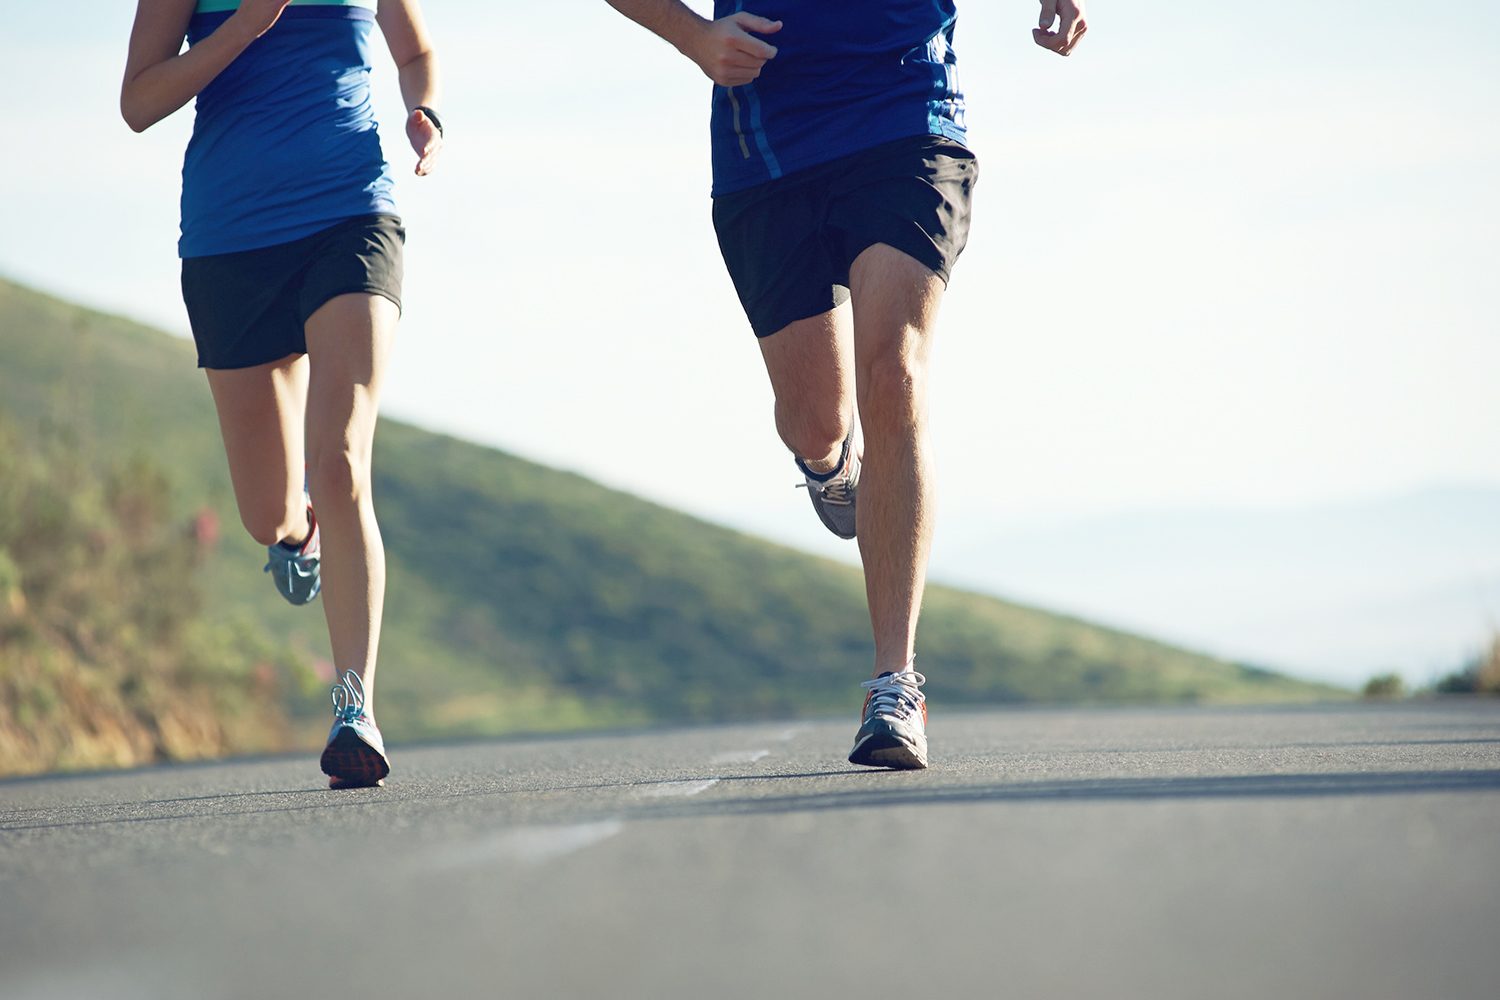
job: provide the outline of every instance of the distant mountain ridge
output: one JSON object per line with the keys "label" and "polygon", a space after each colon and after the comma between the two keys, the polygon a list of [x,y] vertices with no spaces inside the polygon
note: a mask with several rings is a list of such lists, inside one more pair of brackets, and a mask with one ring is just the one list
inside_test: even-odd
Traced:
{"label": "distant mountain ridge", "polygon": [[[573,475],[395,421],[383,420],[376,439],[376,502],[389,554],[389,584],[378,696],[382,727],[395,739],[675,721],[799,715],[857,710],[872,653],[860,571],[717,527]],[[328,655],[320,609],[292,609],[280,601],[258,571],[264,554],[239,531],[212,405],[187,342],[0,281],[0,404],[22,428],[42,421],[69,428],[103,467],[143,453],[169,472],[179,515],[207,505],[231,527],[207,567],[207,614],[248,613],[278,642],[290,641],[315,658]],[[928,589],[917,650],[934,704],[1016,701],[1266,701],[1338,697],[1342,692],[1239,666],[1132,635],[945,587]],[[326,709],[308,706],[310,731]]]}
{"label": "distant mountain ridge", "polygon": [[1500,623],[1500,488],[1481,486],[1433,487],[1394,496],[1280,511],[1197,510],[1145,512],[1078,521],[1044,529],[1001,532],[972,527],[965,546],[937,546],[933,572],[959,584],[1082,610],[1095,618],[1307,675],[1357,683],[1375,673],[1399,669],[1414,685],[1456,668],[1482,647]]}

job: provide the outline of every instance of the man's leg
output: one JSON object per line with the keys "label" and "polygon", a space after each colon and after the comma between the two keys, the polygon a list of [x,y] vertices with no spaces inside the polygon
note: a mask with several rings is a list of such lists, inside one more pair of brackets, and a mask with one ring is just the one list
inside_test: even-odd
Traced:
{"label": "man's leg", "polygon": [[875,674],[901,670],[912,658],[933,527],[932,473],[927,418],[927,376],[931,342],[945,284],[934,272],[907,255],[885,244],[874,244],[857,256],[850,269],[856,395],[865,443],[858,502],[859,540],[876,649]]}
{"label": "man's leg", "polygon": [[932,531],[931,463],[927,429],[926,375],[932,333],[945,284],[934,272],[905,254],[881,243],[862,251],[849,270],[854,310],[852,332],[845,306],[792,324],[759,341],[776,398],[776,427],[787,447],[815,472],[831,471],[837,461],[856,397],[865,440],[859,488],[859,540],[876,649],[874,674],[900,670],[911,659]]}
{"label": "man's leg", "polygon": [[306,413],[307,478],[322,537],[323,600],[336,670],[341,678],[351,670],[361,679],[368,706],[373,690],[385,584],[385,556],[371,497],[371,455],[381,389],[399,315],[397,307],[383,296],[348,293],[329,300],[306,321],[306,336],[311,370]]}
{"label": "man's leg", "polygon": [[919,689],[924,678],[910,669],[933,523],[930,449],[927,432],[926,378],[931,341],[944,284],[935,272],[888,245],[876,244],[863,251],[851,265],[852,331],[843,307],[793,323],[760,342],[775,394],[777,426],[785,443],[815,472],[830,470],[837,464],[849,419],[853,395],[866,441],[858,485],[858,534],[875,645],[875,665],[863,719],[850,760],[861,765],[907,769],[926,767],[925,704]]}
{"label": "man's leg", "polygon": [[826,473],[835,468],[854,413],[854,346],[847,305],[810,318],[796,321],[772,335],[758,340],[775,396],[775,417],[777,430],[786,446],[814,473]]}

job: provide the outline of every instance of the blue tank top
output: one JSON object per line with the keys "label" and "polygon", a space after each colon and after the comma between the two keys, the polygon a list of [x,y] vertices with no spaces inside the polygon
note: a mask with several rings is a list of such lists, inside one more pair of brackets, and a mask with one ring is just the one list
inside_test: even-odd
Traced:
{"label": "blue tank top", "polygon": [[[194,129],[184,160],[179,255],[195,257],[257,249],[293,241],[357,215],[395,212],[390,171],[383,158],[370,96],[370,44],[376,0],[292,0],[273,27],[248,47],[197,96]],[[200,0],[187,32],[190,46],[208,36],[232,14],[239,0]]]}
{"label": "blue tank top", "polygon": [[915,135],[942,135],[962,144],[965,140],[964,105],[952,43],[956,14],[953,0],[750,0],[715,0],[716,19],[743,10],[784,23],[779,32],[761,37],[780,50],[753,83],[733,88],[714,87],[711,120],[714,195],[737,191],[889,141]]}

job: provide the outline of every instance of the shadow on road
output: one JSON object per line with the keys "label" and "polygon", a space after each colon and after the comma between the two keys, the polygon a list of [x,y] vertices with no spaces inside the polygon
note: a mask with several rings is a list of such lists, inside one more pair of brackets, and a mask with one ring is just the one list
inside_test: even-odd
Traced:
{"label": "shadow on road", "polygon": [[721,813],[730,814],[771,813],[829,809],[1004,802],[1296,797],[1300,798],[1404,794],[1500,792],[1500,770],[1484,770],[1218,776],[1212,777],[1118,778],[996,783],[976,785],[903,786],[899,788],[822,791],[816,794],[714,799],[693,803],[693,808],[669,807],[650,811],[653,815]]}
{"label": "shadow on road", "polygon": [[[745,790],[660,803],[636,800],[581,803],[576,819],[600,815],[645,819],[787,813],[836,809],[988,803],[1119,801],[1330,797],[1446,793],[1500,793],[1500,769],[1475,770],[1114,778],[960,784],[935,771],[930,782],[911,772],[825,771],[801,774],[731,776],[719,780],[720,788]],[[248,793],[35,810],[17,810],[0,816],[0,832],[158,822],[181,819],[355,808],[378,810],[462,799],[514,796],[555,796],[572,792],[617,789],[628,794],[642,786],[639,782],[503,789],[474,789],[458,792],[445,788],[361,789],[353,793],[318,790]],[[863,778],[858,788],[831,791],[824,782],[803,793],[762,795],[745,787],[798,779],[839,777]],[[881,785],[885,776],[907,778],[899,785]],[[258,807],[232,800],[271,799]],[[203,811],[182,809],[190,804],[204,805]]]}

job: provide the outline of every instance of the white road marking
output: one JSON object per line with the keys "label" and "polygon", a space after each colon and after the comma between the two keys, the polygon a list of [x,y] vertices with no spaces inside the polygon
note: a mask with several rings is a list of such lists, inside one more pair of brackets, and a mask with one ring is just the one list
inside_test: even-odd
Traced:
{"label": "white road marking", "polygon": [[615,836],[624,828],[619,818],[568,826],[526,827],[505,831],[475,842],[453,846],[436,854],[425,867],[441,870],[454,870],[497,861],[517,861],[528,864],[539,864],[554,860]]}
{"label": "white road marking", "polygon": [[637,793],[643,796],[656,797],[681,796],[692,796],[700,793],[718,783],[720,779],[715,778],[699,781],[681,781],[667,782],[644,787]]}
{"label": "white road marking", "polygon": [[776,737],[779,741],[786,742],[793,739],[810,728],[808,724],[803,724],[790,727],[784,730]]}
{"label": "white road marking", "polygon": [[742,764],[753,763],[769,755],[771,751],[764,749],[749,751],[737,751],[722,753],[713,757],[711,762],[715,764]]}

